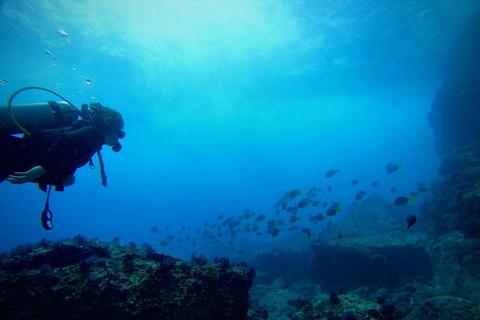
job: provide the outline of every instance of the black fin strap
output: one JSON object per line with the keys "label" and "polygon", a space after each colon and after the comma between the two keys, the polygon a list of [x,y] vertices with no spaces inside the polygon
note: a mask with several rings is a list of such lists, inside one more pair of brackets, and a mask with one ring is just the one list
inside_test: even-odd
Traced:
{"label": "black fin strap", "polygon": [[100,150],[97,151],[97,152],[99,160],[101,176],[102,180],[102,185],[106,187],[107,185],[107,177],[106,177],[104,165]]}

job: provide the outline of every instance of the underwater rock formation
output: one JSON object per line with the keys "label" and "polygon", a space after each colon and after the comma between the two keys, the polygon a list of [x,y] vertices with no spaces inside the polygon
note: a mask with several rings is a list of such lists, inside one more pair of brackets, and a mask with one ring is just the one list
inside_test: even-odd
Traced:
{"label": "underwater rock formation", "polygon": [[475,142],[458,148],[442,157],[442,163],[440,169],[440,177],[432,183],[432,194],[421,207],[423,214],[423,223],[428,234],[434,239],[428,249],[435,266],[435,278],[436,288],[449,295],[463,298],[475,303],[480,303],[480,280],[478,276],[480,269],[478,258],[480,254],[480,142]]}
{"label": "underwater rock formation", "polygon": [[480,304],[480,282],[479,278],[480,270],[479,258],[480,254],[480,238],[465,238],[460,232],[456,231],[439,238],[431,248],[431,254],[435,262],[435,270],[436,272],[434,277],[436,288],[446,294],[464,298],[476,303]]}
{"label": "underwater rock formation", "polygon": [[432,320],[455,319],[479,319],[480,313],[478,306],[471,302],[461,298],[452,296],[437,296],[423,302],[423,304],[417,307],[416,312],[412,312],[410,316],[403,318],[406,320],[412,320],[425,319]]}
{"label": "underwater rock formation", "polygon": [[266,285],[253,285],[250,291],[251,307],[249,311],[249,320],[258,319],[280,320],[282,319],[289,320],[292,315],[310,302],[311,299],[320,292],[319,286],[310,281],[306,280],[300,281],[292,284],[288,287],[282,286],[282,288],[278,288],[278,283],[284,283],[282,278],[278,278],[270,286]]}
{"label": "underwater rock formation", "polygon": [[[448,303],[461,309],[473,303],[480,303],[480,280],[478,280],[480,247],[480,74],[480,11],[458,37],[453,45],[451,53],[445,67],[444,82],[432,103],[429,119],[436,135],[435,149],[442,157],[439,177],[432,185],[432,196],[421,206],[421,211],[424,215],[423,223],[428,234],[433,240],[428,248],[435,266],[435,287],[444,294],[449,295]],[[424,307],[428,309],[434,309],[440,304],[446,304],[442,299],[437,297]],[[444,314],[444,318],[455,318],[455,313]],[[462,318],[479,318],[466,315]]]}
{"label": "underwater rock formation", "polygon": [[395,293],[391,292],[384,288],[380,288],[369,297],[367,288],[362,288],[346,293],[318,294],[310,303],[306,304],[290,318],[294,320],[329,319],[341,319],[370,320],[374,319],[385,320],[395,320],[399,319],[410,320],[453,319],[478,319],[480,314],[480,307],[471,302],[461,298],[445,295],[430,285],[422,282],[426,279],[420,278],[405,286],[395,289]]}
{"label": "underwater rock formation", "polygon": [[[415,212],[416,208],[396,208],[391,204],[384,202],[380,196],[374,195],[362,203],[358,203],[350,209],[347,219],[337,224],[331,226],[320,235],[319,240],[314,242],[311,248],[315,257],[311,267],[315,281],[321,284],[322,290],[335,291],[340,289],[351,290],[361,287],[375,288],[382,287],[392,287],[403,285],[419,276],[432,279],[433,275],[433,266],[425,249],[427,240],[424,234],[418,231],[420,226],[407,230],[404,218]],[[339,240],[338,233],[343,235]]]}
{"label": "underwater rock formation", "polygon": [[377,303],[369,301],[353,293],[339,295],[333,294],[320,294],[315,297],[310,304],[305,306],[291,317],[292,320],[327,319],[389,319],[382,316],[382,312],[381,305]]}
{"label": "underwater rock formation", "polygon": [[458,148],[454,151],[442,157],[442,163],[440,169],[440,177],[432,183],[432,196],[426,201],[422,207],[422,211],[425,215],[424,220],[424,224],[429,234],[435,237],[441,236],[454,231],[459,231],[468,237],[480,237],[480,141]]}
{"label": "underwater rock formation", "polygon": [[480,31],[480,12],[475,15],[470,23],[457,38],[452,47],[451,52],[444,70],[444,81],[432,103],[429,120],[436,134],[435,149],[441,155],[447,154],[457,148],[473,142],[480,141],[480,95]]}
{"label": "underwater rock formation", "polygon": [[275,280],[279,278],[283,279],[287,285],[303,280],[308,279],[310,275],[310,269],[309,267],[313,258],[310,252],[303,250],[298,251],[292,250],[274,249],[272,250],[264,250],[258,252],[247,261],[249,265],[255,267],[257,275],[255,279],[255,284],[265,284],[270,285]]}
{"label": "underwater rock formation", "polygon": [[265,295],[258,300],[258,304],[263,307],[267,311],[268,315],[268,319],[277,320],[289,320],[292,315],[297,311],[298,311],[297,306],[304,300],[300,294],[292,290],[278,289],[274,288]]}
{"label": "underwater rock formation", "polygon": [[138,250],[134,245],[125,246],[93,240],[88,240],[78,235],[75,239],[56,242],[43,241],[35,246],[21,246],[1,256],[0,307],[2,311],[2,319],[51,319],[59,316],[68,319],[244,319],[249,308],[248,292],[253,282],[255,271],[244,264],[233,265],[226,259],[215,259],[212,263],[201,257],[193,257],[190,261],[186,261],[155,253],[153,249],[147,245]]}

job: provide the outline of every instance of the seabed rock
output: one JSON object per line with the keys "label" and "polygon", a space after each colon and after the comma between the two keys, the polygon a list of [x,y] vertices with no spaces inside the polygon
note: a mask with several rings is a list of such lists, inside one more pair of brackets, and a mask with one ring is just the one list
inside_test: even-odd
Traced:
{"label": "seabed rock", "polygon": [[434,278],[437,289],[447,294],[464,298],[476,303],[480,303],[480,238],[465,238],[459,231],[448,234],[438,239],[437,243],[431,248],[431,254],[436,262],[435,266],[436,272]]}
{"label": "seabed rock", "polygon": [[318,295],[312,300],[311,304],[305,306],[291,317],[292,320],[330,319],[334,320],[349,319],[381,319],[382,313],[382,306],[377,303],[368,301],[352,293],[348,293],[342,295],[336,296],[338,300],[332,299],[332,295],[322,294]]}
{"label": "seabed rock", "polygon": [[304,298],[300,294],[295,292],[291,290],[277,289],[273,289],[261,298],[259,299],[258,304],[266,309],[268,313],[268,320],[290,320],[290,318],[302,305],[307,303]]}
{"label": "seabed rock", "polygon": [[[250,298],[252,302],[251,308],[249,311],[249,319],[269,319],[273,320],[282,319],[289,320],[291,316],[305,305],[309,304],[315,290],[319,291],[318,287],[310,281],[306,280],[294,283],[286,289],[283,285],[281,288],[275,286],[275,283],[282,282],[281,277],[273,282],[271,286],[261,285],[253,285],[250,291]],[[311,297],[308,297],[304,294],[311,295]]]}
{"label": "seabed rock", "polygon": [[[385,203],[380,196],[374,195],[362,203],[359,203],[351,209],[344,221],[330,227],[320,235],[319,241],[315,241],[312,245],[312,251],[315,257],[311,267],[316,280],[328,293],[339,290],[351,290],[361,287],[367,287],[372,290],[384,287],[397,287],[405,284],[420,276],[433,279],[433,266],[425,249],[427,238],[423,233],[415,231],[419,226],[407,230],[404,219],[413,212],[393,208],[393,204]],[[343,235],[340,240],[337,235],[341,233]]]}
{"label": "seabed rock", "polygon": [[185,261],[154,252],[153,248],[138,249],[133,246],[125,246],[93,240],[88,240],[80,235],[73,239],[51,243],[45,240],[34,246],[21,246],[1,256],[0,271],[0,307],[2,319],[103,319],[244,319],[249,308],[248,292],[253,282],[255,271],[244,264],[233,265],[226,259],[214,259],[213,263],[202,257],[194,257],[189,261]]}
{"label": "seabed rock", "polygon": [[475,304],[462,298],[450,296],[446,295],[447,296],[439,296],[426,300],[422,304],[415,307],[415,309],[403,320],[433,320],[456,319],[479,319],[480,313],[480,308]]}
{"label": "seabed rock", "polygon": [[320,293],[321,289],[320,285],[316,284],[313,282],[309,280],[301,280],[303,281],[296,282],[289,286],[289,289],[299,293],[303,295],[306,299],[311,300],[315,296]]}

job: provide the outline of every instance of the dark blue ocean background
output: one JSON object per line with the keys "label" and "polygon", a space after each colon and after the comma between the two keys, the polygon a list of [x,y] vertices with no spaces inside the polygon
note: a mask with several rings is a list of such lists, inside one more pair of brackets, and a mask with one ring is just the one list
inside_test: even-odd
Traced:
{"label": "dark blue ocean background", "polygon": [[[394,199],[417,189],[419,182],[429,183],[437,177],[440,160],[433,148],[434,133],[427,120],[431,102],[442,81],[442,70],[454,38],[480,5],[476,0],[381,1],[377,0],[347,1],[343,0],[321,1],[241,0],[177,1],[118,1],[2,0],[0,4],[0,78],[9,80],[0,87],[0,104],[4,105],[15,90],[27,86],[41,86],[58,92],[77,105],[98,101],[121,112],[126,124],[122,151],[116,155],[108,146],[102,149],[109,186],[101,186],[97,157],[92,158],[98,167],[93,171],[86,166],[76,172],[77,182],[63,192],[53,192],[49,203],[54,215],[54,230],[43,231],[40,221],[46,195],[33,184],[21,185],[0,184],[0,251],[7,250],[22,243],[81,235],[109,242],[118,236],[121,243],[149,243],[156,251],[187,259],[194,251],[210,257],[226,255],[235,260],[242,260],[238,250],[250,252],[264,248],[307,248],[327,224],[344,220],[358,190],[379,194],[393,206]],[[258,223],[263,234],[240,232],[231,237],[226,232],[221,236],[209,227],[221,215],[237,218],[249,209],[270,219],[289,219],[287,212],[275,215],[273,206],[286,191],[301,188],[304,193],[314,186],[324,189],[316,199],[327,202],[342,201],[342,212],[315,225],[308,221],[309,215],[327,211],[323,207],[300,209],[301,222],[297,231],[288,231],[289,221],[276,238],[266,233],[266,220]],[[30,91],[15,97],[15,103],[41,102],[57,98],[42,91]],[[404,164],[398,172],[387,174],[384,166],[392,162]],[[429,193],[416,197],[408,206],[419,206]],[[325,171],[340,168],[340,173],[326,180]],[[172,234],[175,238],[166,248],[158,244]],[[305,227],[315,230],[311,238],[298,231]],[[198,230],[212,230],[206,240]],[[382,180],[376,189],[370,184],[375,180]],[[361,180],[359,186],[349,183],[354,178]],[[395,195],[389,191],[393,185],[399,190]],[[151,232],[151,227],[157,227],[162,233]]]}

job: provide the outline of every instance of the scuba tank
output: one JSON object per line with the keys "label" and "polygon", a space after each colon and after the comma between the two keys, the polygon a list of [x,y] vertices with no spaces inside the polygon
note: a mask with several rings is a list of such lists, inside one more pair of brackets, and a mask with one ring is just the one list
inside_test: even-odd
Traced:
{"label": "scuba tank", "polygon": [[[70,126],[75,121],[79,118],[80,112],[64,101],[47,101],[49,102],[14,105],[10,105],[14,112],[14,119],[10,114],[6,106],[4,105],[0,106],[0,135],[20,134],[25,132],[16,124],[19,123],[26,131],[34,131],[40,129],[51,129]],[[13,120],[16,119],[17,123]]]}
{"label": "scuba tank", "polygon": [[[14,92],[7,101],[7,105],[0,106],[0,135],[23,134],[30,136],[32,132],[36,132],[40,130],[55,129],[57,128],[68,127],[80,117],[85,121],[94,123],[98,123],[97,117],[102,117],[103,107],[100,103],[82,104],[81,110],[76,107],[66,99],[54,91],[40,87],[24,87]],[[20,93],[28,90],[40,90],[48,92],[62,99],[64,101],[50,101],[39,103],[12,105],[13,99]],[[119,152],[122,147],[118,140],[124,138],[125,132],[119,130],[117,141],[112,147],[113,152]]]}

